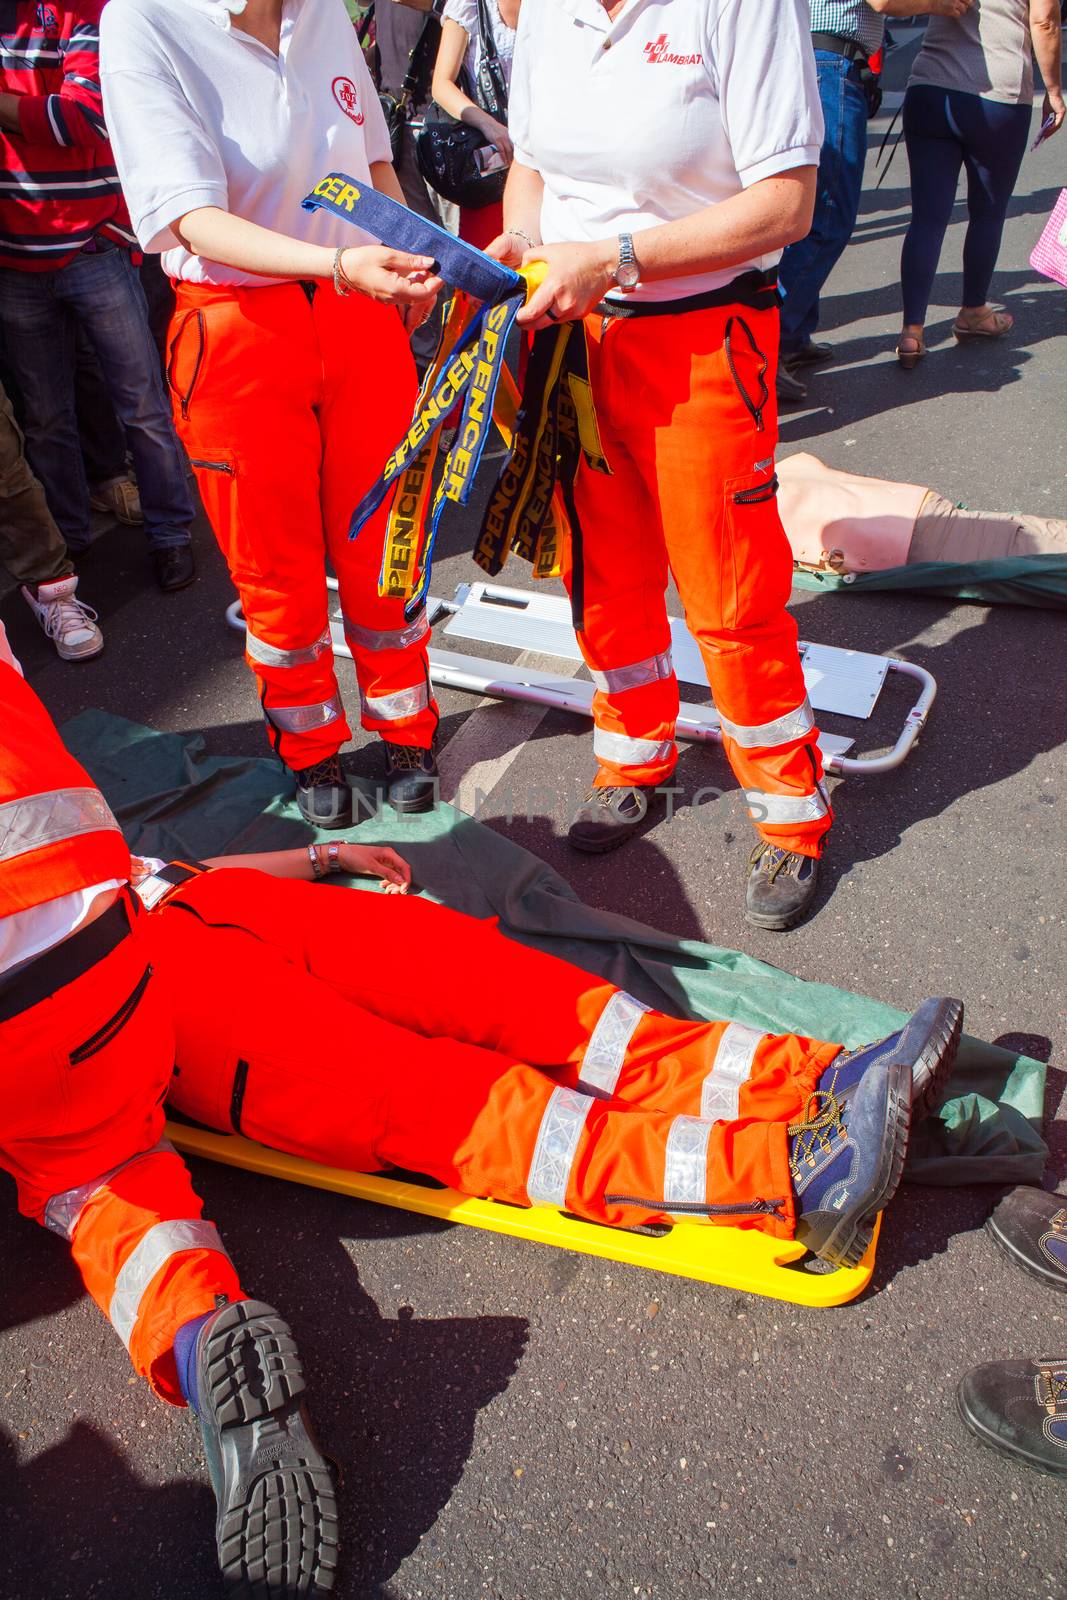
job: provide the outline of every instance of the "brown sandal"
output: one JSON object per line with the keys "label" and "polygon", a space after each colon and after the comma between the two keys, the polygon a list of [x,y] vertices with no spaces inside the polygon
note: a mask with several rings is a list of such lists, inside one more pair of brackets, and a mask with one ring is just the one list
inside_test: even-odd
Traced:
{"label": "brown sandal", "polygon": [[1000,338],[1007,334],[1013,326],[1014,319],[1009,313],[991,310],[969,322],[963,320],[958,316],[953,325],[953,333],[958,342],[971,338]]}
{"label": "brown sandal", "polygon": [[[927,348],[921,336],[903,332],[900,337],[900,341],[895,348],[895,353],[901,367],[906,370],[912,370],[921,358],[927,354]],[[904,340],[908,341],[915,347],[912,349],[903,349]]]}

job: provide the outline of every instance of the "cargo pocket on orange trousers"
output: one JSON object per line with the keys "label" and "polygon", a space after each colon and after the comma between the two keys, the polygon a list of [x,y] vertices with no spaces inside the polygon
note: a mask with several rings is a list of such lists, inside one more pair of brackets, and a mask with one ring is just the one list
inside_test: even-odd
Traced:
{"label": "cargo pocket on orange trousers", "polygon": [[787,604],[791,589],[792,561],[783,559],[784,535],[777,507],[778,478],[772,466],[725,479],[720,564],[720,603],[723,629],[736,630],[775,613]]}
{"label": "cargo pocket on orange trousers", "polygon": [[205,315],[201,309],[187,312],[168,339],[166,377],[178,423],[188,421],[190,406],[202,372],[207,348]]}
{"label": "cargo pocket on orange trousers", "polygon": [[165,1000],[153,978],[153,966],[146,965],[124,998],[97,1027],[68,1052],[65,1080],[67,1126],[75,1131],[112,1124],[128,1116],[148,1116],[162,1099],[170,1079],[173,1063],[173,1036],[167,1016]]}
{"label": "cargo pocket on orange trousers", "polygon": [[243,476],[240,460],[229,451],[214,451],[189,457],[195,473],[201,500],[234,581],[240,590],[245,583],[256,581],[264,576],[264,561],[270,553],[257,548],[257,541],[250,529],[265,526],[265,518],[250,512],[248,502],[256,497],[256,486]]}
{"label": "cargo pocket on orange trousers", "polygon": [[321,1071],[303,1061],[295,1067],[292,1058],[258,1053],[252,1059],[239,1059],[234,1067],[229,1112],[231,1130],[267,1147],[283,1150],[306,1159],[350,1170],[368,1172],[382,1169],[372,1150],[372,1109],[379,1102],[376,1093],[363,1097],[346,1095],[347,1104],[338,1100],[347,1083],[349,1069],[327,1063]]}

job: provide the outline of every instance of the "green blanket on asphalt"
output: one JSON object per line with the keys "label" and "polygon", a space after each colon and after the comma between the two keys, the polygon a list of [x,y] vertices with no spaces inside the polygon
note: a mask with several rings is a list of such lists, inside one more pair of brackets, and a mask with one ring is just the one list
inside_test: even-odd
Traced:
{"label": "green blanket on asphalt", "polygon": [[[559,955],[620,985],[655,1008],[698,1017],[729,1018],[770,1032],[792,1031],[855,1046],[885,1035],[899,1025],[903,1014],[872,999],[796,978],[741,953],[666,935],[642,924],[586,906],[551,868],[534,855],[448,805],[400,822],[389,809],[359,826],[359,841],[396,843],[410,862],[420,892],[476,917],[497,916],[504,932],[525,944]],[[310,834],[286,794],[286,780],[274,760],[208,758],[200,737],[163,734],[96,710],[68,721],[62,735],[74,755],[85,765],[111,804],[134,852],[168,858],[278,849],[306,843]],[[1047,1152],[1041,1136],[1045,1075],[1042,1063],[966,1037],[944,1107],[914,1137],[907,1175],[914,1181],[947,1185],[976,1182],[1027,1183],[1040,1181]]]}
{"label": "green blanket on asphalt", "polygon": [[1046,609],[1067,609],[1067,557],[1056,555],[1037,555],[964,563],[936,562],[914,564],[845,576],[832,573],[793,572],[796,586],[825,592],[854,593],[891,591],[919,593],[934,597],[992,604],[1014,604]]}

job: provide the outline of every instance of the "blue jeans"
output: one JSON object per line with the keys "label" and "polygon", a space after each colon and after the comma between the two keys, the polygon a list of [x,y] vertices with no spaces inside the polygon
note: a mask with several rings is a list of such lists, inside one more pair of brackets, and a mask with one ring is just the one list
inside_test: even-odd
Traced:
{"label": "blue jeans", "polygon": [[187,484],[184,454],[176,436],[162,381],[157,350],[149,330],[144,295],[127,250],[118,248],[80,254],[58,270],[39,273],[0,269],[0,311],[6,356],[22,392],[27,455],[44,488],[50,508],[70,550],[85,548],[90,534],[89,492],[79,439],[75,402],[75,350],[77,330],[82,327],[96,353],[114,409],[124,427],[137,475],[146,536],[153,551],[188,544],[194,509]]}
{"label": "blue jeans", "polygon": [[784,357],[809,343],[819,323],[819,294],[853,233],[859,207],[867,145],[867,106],[857,70],[846,58],[830,52],[815,50],[819,90],[825,121],[825,135],[820,154],[817,195],[811,228],[805,239],[786,247],[778,270],[783,303],[781,317],[781,352]]}
{"label": "blue jeans", "polygon": [[968,224],[963,245],[963,308],[979,308],[986,303],[1002,237],[1004,220],[1029,139],[1031,114],[1029,105],[1002,104],[971,93],[922,84],[907,88],[902,117],[910,170],[912,218],[903,242],[901,268],[905,324],[924,325],[946,228],[951,218],[961,168],[966,168]]}

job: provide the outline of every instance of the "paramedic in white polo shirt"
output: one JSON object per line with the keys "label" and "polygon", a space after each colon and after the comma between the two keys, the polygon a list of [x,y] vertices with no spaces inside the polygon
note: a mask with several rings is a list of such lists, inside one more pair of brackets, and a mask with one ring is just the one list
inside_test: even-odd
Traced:
{"label": "paramedic in white polo shirt", "polygon": [[342,0],[110,0],[101,25],[101,69],[107,118],[125,195],[142,247],[159,253],[178,290],[166,367],[178,430],[196,470],[201,495],[240,595],[248,628],[246,644],[272,746],[295,776],[300,810],[316,827],[343,827],[351,821],[351,797],[337,755],[349,732],[333,669],[324,574],[327,554],[339,579],[346,638],[357,666],[363,725],[385,740],[390,801],[401,811],[425,810],[434,801],[433,739],[439,717],[429,689],[425,617],[405,622],[403,601],[377,595],[384,516],[351,542],[346,535],[356,491],[376,474],[411,415],[417,381],[405,333],[431,310],[439,282],[427,275],[431,260],[384,249],[325,211],[304,212],[299,201],[321,177],[336,168],[403,200],[392,168],[387,127]]}
{"label": "paramedic in white polo shirt", "polygon": [[776,263],[785,244],[804,236],[810,223],[823,128],[805,0],[537,0],[519,14],[509,124],[516,154],[505,198],[505,232],[490,250],[510,263],[544,259],[549,273],[519,319],[536,328],[555,320],[585,317],[593,391],[609,477],[581,465],[576,491],[582,539],[573,541],[583,591],[582,649],[597,686],[594,703],[596,784],[570,830],[571,844],[587,851],[609,850],[633,833],[675,768],[678,697],[664,591],[672,572],[702,654],[722,724],[725,748],[759,835],[749,868],[745,912],[759,926],[785,929],[801,919],[812,901],[823,840],[831,821],[815,728],[798,658],[796,625],[787,612],[792,562],[775,503]]}

